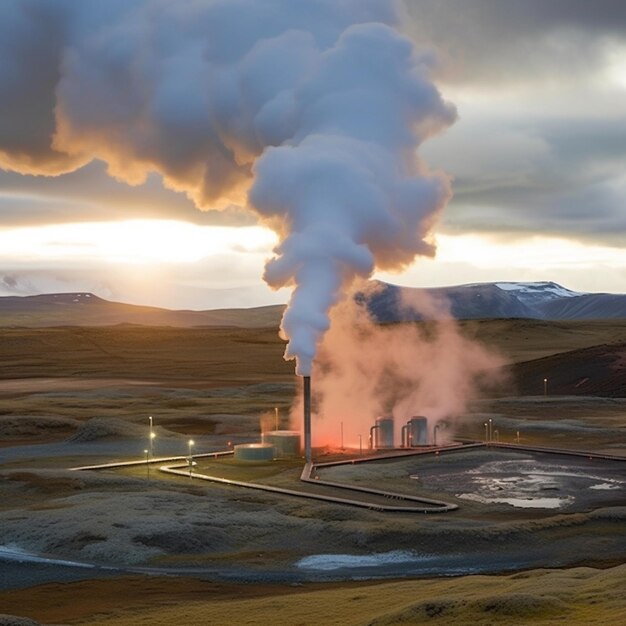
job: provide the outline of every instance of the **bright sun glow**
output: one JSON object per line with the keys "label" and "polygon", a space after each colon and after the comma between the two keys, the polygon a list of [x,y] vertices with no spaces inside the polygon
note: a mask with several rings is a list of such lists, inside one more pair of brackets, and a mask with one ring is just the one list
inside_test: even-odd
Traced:
{"label": "bright sun glow", "polygon": [[446,236],[442,235],[438,237],[438,251],[437,260],[446,263],[468,263],[479,268],[489,268],[498,267],[518,269],[573,268],[583,269],[597,265],[605,265],[623,268],[626,264],[626,250],[615,248],[588,245],[565,239],[536,236],[514,241],[499,241],[495,238],[477,235]]}
{"label": "bright sun glow", "polygon": [[[27,268],[32,271],[38,268],[101,267],[105,283],[111,282],[122,294],[126,284],[136,301],[141,296],[145,301],[172,306],[180,303],[160,300],[155,295],[166,273],[169,279],[191,290],[245,285],[262,290],[264,300],[269,301],[261,277],[263,263],[270,255],[278,240],[274,232],[259,226],[244,227],[202,226],[175,220],[133,220],[118,222],[93,222],[0,229],[0,260],[6,269]],[[590,245],[565,239],[539,236],[510,241],[480,234],[442,235],[437,236],[438,250],[435,260],[419,259],[401,274],[377,273],[375,278],[398,284],[429,287],[486,281],[511,280],[554,280],[574,289],[595,291],[607,288],[626,274],[626,249]],[[55,283],[42,290],[73,290],[76,286]],[[146,280],[151,271],[159,272],[160,279]],[[88,284],[80,283],[80,289],[99,289]],[[195,273],[201,265],[204,278],[200,280]],[[154,291],[149,299],[146,294],[147,284]],[[191,295],[187,306],[196,306]],[[106,266],[117,274],[107,275]]]}
{"label": "bright sun glow", "polygon": [[609,80],[614,84],[623,89],[626,89],[626,47],[621,46],[615,48],[608,56],[608,62],[607,71]]}
{"label": "bright sun glow", "polygon": [[470,234],[466,235],[437,235],[438,250],[435,260],[419,259],[402,274],[378,273],[375,277],[385,281],[410,286],[422,286],[429,287],[477,282],[520,280],[553,280],[575,289],[595,291],[608,288],[617,277],[626,275],[626,250],[605,246],[595,246],[561,238],[536,236],[512,241],[508,241],[484,235]]}
{"label": "bright sun glow", "polygon": [[201,226],[176,220],[132,220],[117,222],[78,223],[32,227],[8,228],[0,230],[0,249],[4,258],[10,257],[34,260],[86,259],[114,263],[193,263],[207,257],[232,253],[262,253],[269,255],[277,240],[273,232],[260,226],[240,227]]}
{"label": "bright sun glow", "polygon": [[489,268],[494,267],[526,269],[547,269],[578,268],[583,269],[596,265],[619,267],[626,265],[626,250],[601,246],[593,246],[555,237],[531,237],[514,241],[499,241],[495,238],[476,235],[444,236],[437,237],[438,243],[437,260],[443,263],[468,263],[480,268]]}

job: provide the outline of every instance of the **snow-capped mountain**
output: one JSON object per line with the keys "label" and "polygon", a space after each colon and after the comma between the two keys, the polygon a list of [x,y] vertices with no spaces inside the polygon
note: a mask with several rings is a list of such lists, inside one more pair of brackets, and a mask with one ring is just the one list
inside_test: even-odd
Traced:
{"label": "snow-capped mountain", "polygon": [[533,306],[540,303],[563,298],[578,297],[576,296],[585,295],[581,292],[576,292],[563,287],[553,282],[499,282],[494,284],[500,289],[512,293],[521,301],[528,305]]}
{"label": "snow-capped mountain", "polygon": [[417,289],[380,283],[380,287],[373,295],[366,298],[368,309],[379,322],[405,321],[423,319],[424,315],[406,303],[420,300],[419,295],[428,295],[446,309],[457,319],[518,318],[554,320],[581,319],[613,319],[626,318],[626,295],[583,293],[572,291],[552,282],[500,282],[496,283],[480,283],[441,288]]}

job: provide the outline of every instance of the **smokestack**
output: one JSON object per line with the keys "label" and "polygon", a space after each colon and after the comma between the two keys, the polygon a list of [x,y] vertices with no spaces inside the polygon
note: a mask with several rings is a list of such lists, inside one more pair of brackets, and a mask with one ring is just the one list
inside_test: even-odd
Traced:
{"label": "smokestack", "polygon": [[311,431],[311,397],[310,376],[304,376],[303,379],[304,389],[303,393],[304,401],[304,437],[305,459],[306,464],[312,462]]}

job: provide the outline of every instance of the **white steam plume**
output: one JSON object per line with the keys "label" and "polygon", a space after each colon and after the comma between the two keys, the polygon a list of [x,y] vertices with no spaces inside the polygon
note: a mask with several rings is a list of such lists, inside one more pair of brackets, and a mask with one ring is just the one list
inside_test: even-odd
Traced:
{"label": "white steam plume", "polygon": [[282,326],[289,343],[285,356],[297,359],[298,374],[309,374],[317,345],[329,324],[329,311],[343,290],[356,276],[368,277],[375,267],[400,269],[420,254],[433,255],[433,245],[426,240],[434,220],[451,194],[446,176],[428,171],[415,154],[421,142],[455,121],[454,109],[443,101],[429,78],[430,56],[416,51],[411,41],[399,33],[399,9],[392,0],[15,0],[3,0],[0,11],[0,167],[25,173],[62,174],[97,158],[106,161],[111,175],[136,185],[152,170],[161,173],[167,186],[187,193],[201,208],[218,208],[234,202],[247,204],[282,237],[264,277],[272,287],[295,286]]}

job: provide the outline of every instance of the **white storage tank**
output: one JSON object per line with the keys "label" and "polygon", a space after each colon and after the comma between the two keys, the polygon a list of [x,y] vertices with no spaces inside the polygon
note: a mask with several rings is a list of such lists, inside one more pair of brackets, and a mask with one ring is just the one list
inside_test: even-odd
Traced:
{"label": "white storage tank", "polygon": [[273,445],[275,449],[275,458],[283,458],[296,457],[300,456],[301,440],[299,431],[281,430],[275,430],[264,433],[264,442]]}
{"label": "white storage tank", "polygon": [[234,458],[236,461],[259,462],[273,461],[275,454],[275,450],[274,446],[268,443],[249,443],[247,444],[239,444],[234,446]]}

